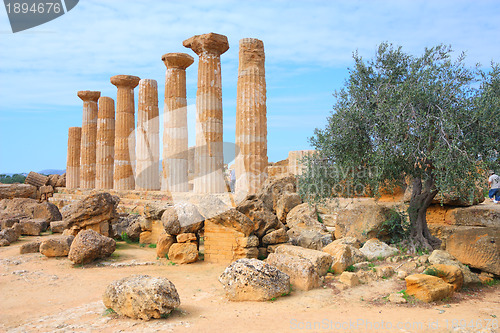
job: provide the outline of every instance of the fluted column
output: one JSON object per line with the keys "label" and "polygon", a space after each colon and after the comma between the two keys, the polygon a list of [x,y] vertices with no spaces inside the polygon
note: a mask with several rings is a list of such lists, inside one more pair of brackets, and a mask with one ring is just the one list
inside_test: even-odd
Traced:
{"label": "fluted column", "polygon": [[83,189],[95,189],[96,147],[97,121],[98,106],[97,102],[100,96],[100,91],[78,91],[77,95],[83,102],[83,118],[82,123],[81,146],[80,177],[80,182],[79,187]]}
{"label": "fluted column", "polygon": [[100,97],[98,103],[99,103],[97,129],[96,166],[96,189],[113,189],[114,157],[115,133],[115,114],[114,99],[107,97]]}
{"label": "fluted column", "polygon": [[239,151],[235,161],[236,183],[235,191],[240,194],[255,194],[267,178],[267,131],[266,98],[265,63],[264,45],[261,40],[250,38],[240,39],[239,66],[237,89],[236,124],[236,135],[235,140],[236,146]]}
{"label": "fluted column", "polygon": [[218,193],[225,192],[226,188],[224,179],[223,160],[223,124],[222,101],[221,71],[220,56],[230,48],[226,36],[212,33],[192,37],[183,42],[184,46],[190,48],[199,56],[198,79],[196,107],[196,139],[195,162],[195,172],[197,176],[194,181],[194,191],[198,193]]}
{"label": "fluted column", "polygon": [[67,156],[66,179],[66,188],[70,189],[74,189],[79,188],[80,176],[80,164],[81,142],[81,127],[70,127],[68,131],[68,145]]}
{"label": "fluted column", "polygon": [[188,180],[188,139],[187,116],[186,81],[186,68],[190,66],[194,61],[193,57],[184,53],[169,53],[162,56],[162,59],[167,67],[165,81],[164,118],[163,151],[163,157],[162,190],[174,192],[185,192],[189,191]]}
{"label": "fluted column", "polygon": [[134,88],[138,85],[140,78],[135,76],[123,75],[117,75],[110,78],[111,83],[117,87],[116,111],[115,132],[115,149],[114,172],[114,181],[113,188],[119,190],[135,190],[134,170],[135,164],[135,115],[134,92]]}
{"label": "fluted column", "polygon": [[141,79],[139,83],[138,118],[137,129],[137,155],[136,178],[136,190],[160,190],[159,157],[159,121],[158,92],[157,81],[150,79]]}

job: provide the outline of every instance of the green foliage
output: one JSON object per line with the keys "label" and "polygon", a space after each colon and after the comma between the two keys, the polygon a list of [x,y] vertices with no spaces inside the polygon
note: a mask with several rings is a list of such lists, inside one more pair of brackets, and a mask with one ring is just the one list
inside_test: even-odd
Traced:
{"label": "green foliage", "polygon": [[169,259],[168,253],[166,253],[165,256],[166,259]]}
{"label": "green foliage", "polygon": [[391,209],[389,213],[387,220],[382,223],[381,228],[377,233],[377,237],[380,237],[382,234],[389,235],[390,239],[389,241],[391,244],[395,244],[399,243],[408,239],[410,235],[410,224],[407,218],[407,216],[403,211],[399,211],[395,209]]}
{"label": "green foliage", "polygon": [[500,284],[500,279],[496,278],[493,279],[485,282],[483,284],[490,286],[495,286],[499,284]]}
{"label": "green foliage", "polygon": [[152,243],[147,246],[150,248],[156,248],[157,246],[157,244],[154,244]]}
{"label": "green foliage", "polygon": [[355,266],[353,265],[348,266],[345,270],[345,271],[350,272],[355,272],[356,270]]}
{"label": "green foliage", "polygon": [[320,215],[318,211],[316,211],[318,223],[319,222],[323,224],[324,222]]}
{"label": "green foliage", "polygon": [[198,260],[200,261],[204,261],[204,253],[200,251],[199,250],[198,256]]}
{"label": "green foliage", "polygon": [[170,266],[174,266],[177,264],[171,261],[170,261],[166,264]]}
{"label": "green foliage", "polygon": [[21,183],[21,184],[25,182],[26,176],[24,176],[20,174],[15,174],[11,176],[10,175],[0,174],[0,183],[7,184]]}
{"label": "green foliage", "polygon": [[139,247],[143,248],[144,247],[147,245],[144,243],[139,243]]}
{"label": "green foliage", "polygon": [[403,297],[407,302],[412,304],[415,303],[416,299],[414,296],[410,295],[409,296],[406,292],[406,290],[402,290],[398,293],[400,293],[404,296]]}
{"label": "green foliage", "polygon": [[424,274],[438,277],[442,277],[446,276],[446,273],[443,271],[433,267],[431,267],[427,269],[422,273]]}
{"label": "green foliage", "polygon": [[378,196],[399,186],[410,176],[414,179],[412,196],[408,213],[412,234],[413,245],[436,246],[427,229],[424,212],[438,192],[466,199],[473,198],[476,185],[484,181],[484,169],[499,161],[498,148],[500,144],[500,65],[494,64],[489,72],[467,67],[464,54],[459,55],[454,61],[451,48],[443,45],[425,49],[422,55],[416,56],[405,53],[401,47],[396,47],[388,43],[382,43],[373,59],[366,60],[354,52],[354,64],[342,89],[334,93],[336,100],[333,110],[324,129],[317,129],[310,141],[317,153],[305,159],[306,170],[299,178],[299,191],[304,200],[315,202],[330,197]]}
{"label": "green foliage", "polygon": [[275,301],[276,299],[276,297],[274,297],[269,300],[271,301]]}
{"label": "green foliage", "polygon": [[116,311],[111,308],[107,308],[103,313],[102,316],[105,316],[112,315],[116,314]]}
{"label": "green foliage", "polygon": [[417,248],[417,254],[420,256],[424,255],[428,255],[430,253],[429,250],[430,249],[424,248]]}
{"label": "green foliage", "polygon": [[124,241],[128,244],[129,244],[138,243],[136,242],[135,242],[131,239],[130,238],[126,232],[122,232],[122,234],[120,235],[123,241]]}

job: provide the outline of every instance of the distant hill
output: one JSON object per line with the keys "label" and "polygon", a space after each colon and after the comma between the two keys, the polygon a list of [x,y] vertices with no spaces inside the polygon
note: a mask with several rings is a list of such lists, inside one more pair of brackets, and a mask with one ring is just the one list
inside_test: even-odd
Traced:
{"label": "distant hill", "polygon": [[65,173],[65,170],[50,169],[46,169],[46,170],[39,171],[38,173],[48,175],[52,174],[56,174],[61,175]]}

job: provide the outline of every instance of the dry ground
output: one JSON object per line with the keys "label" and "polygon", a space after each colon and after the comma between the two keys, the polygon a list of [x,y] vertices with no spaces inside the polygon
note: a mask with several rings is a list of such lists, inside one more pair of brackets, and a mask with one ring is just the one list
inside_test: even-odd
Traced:
{"label": "dry ground", "polygon": [[[22,237],[20,241],[8,247],[0,248],[0,331],[13,332],[243,332],[440,332],[500,332],[497,328],[492,330],[491,324],[500,321],[500,286],[466,289],[446,301],[427,305],[419,302],[401,305],[389,304],[383,296],[403,289],[405,284],[396,277],[342,291],[330,286],[306,292],[294,291],[288,296],[267,302],[230,302],[225,299],[223,290],[218,278],[226,266],[200,262],[188,265],[171,265],[166,259],[156,260],[155,249],[121,242],[112,258],[96,264],[76,267],[66,258],[47,258],[38,253],[19,255],[19,245],[37,237]],[[100,298],[111,281],[133,274],[146,274],[168,278],[175,284],[181,299],[181,306],[165,319],[146,321],[126,319],[104,314],[106,310]],[[454,325],[467,325],[466,329],[453,329]],[[490,328],[483,329],[488,321]]]}

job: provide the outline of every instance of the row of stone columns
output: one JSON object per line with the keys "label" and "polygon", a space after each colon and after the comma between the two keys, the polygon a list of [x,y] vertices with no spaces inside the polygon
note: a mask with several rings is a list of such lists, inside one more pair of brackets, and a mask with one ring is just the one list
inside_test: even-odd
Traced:
{"label": "row of stone columns", "polygon": [[[127,75],[119,75],[111,77],[111,83],[117,87],[116,116],[113,99],[100,96],[100,92],[90,91],[81,91],[77,94],[84,102],[82,128],[70,128],[68,141],[67,188],[88,188],[128,190],[162,190],[176,192],[188,192],[188,142],[187,123],[186,70],[195,60],[185,53],[167,53],[162,58],[167,68],[165,81],[163,156],[161,187],[159,172],[159,118],[157,84],[155,80],[149,80]],[[191,37],[183,42],[184,47],[190,48],[199,56],[198,79],[196,105],[196,135],[194,191],[198,193],[219,193],[227,191],[224,178],[222,90],[220,56],[229,49],[227,36],[210,33]],[[237,155],[236,164],[237,190],[254,194],[266,179],[267,155],[266,89],[264,63],[264,50],[262,40],[245,38],[240,41],[240,60],[238,82],[236,139]],[[134,88],[139,84],[138,124],[135,130]]]}

